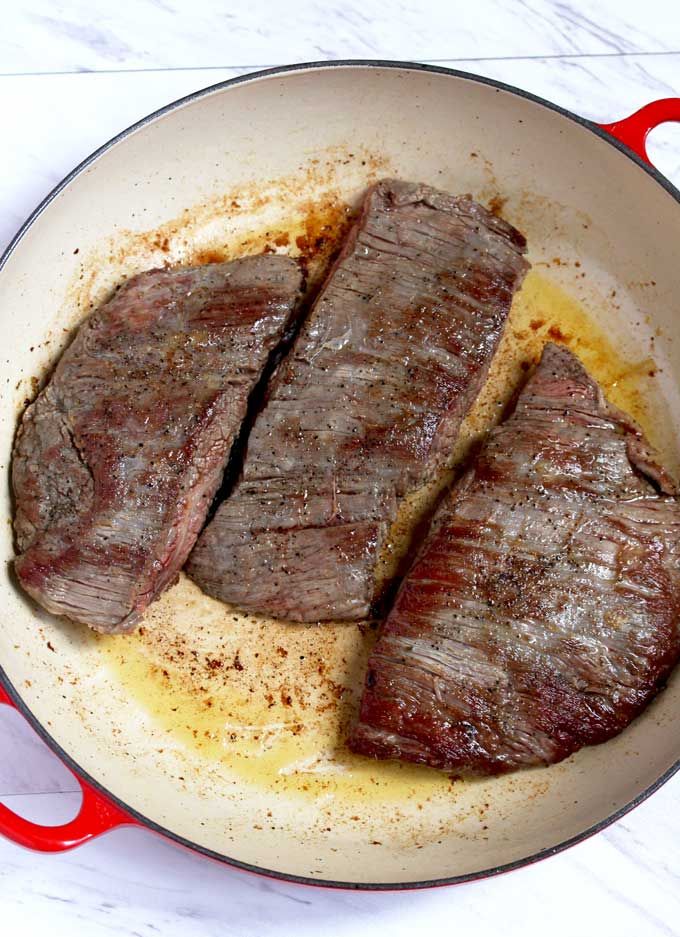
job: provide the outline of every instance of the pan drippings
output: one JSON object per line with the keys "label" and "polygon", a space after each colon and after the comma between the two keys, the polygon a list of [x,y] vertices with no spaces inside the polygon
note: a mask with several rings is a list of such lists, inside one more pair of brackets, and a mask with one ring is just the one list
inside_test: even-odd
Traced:
{"label": "pan drippings", "polygon": [[[158,727],[152,744],[185,749],[213,763],[220,762],[226,771],[271,793],[315,800],[326,797],[347,804],[372,801],[417,803],[451,796],[453,787],[460,782],[433,770],[396,763],[378,763],[349,754],[342,743],[355,716],[365,663],[376,632],[370,624],[326,623],[319,626],[295,625],[247,615],[206,597],[183,575],[177,585],[149,609],[141,631],[133,636],[96,638],[103,664]],[[652,361],[642,355],[638,361],[624,361],[589,314],[541,272],[531,271],[514,303],[508,327],[488,381],[467,420],[449,468],[402,507],[381,563],[386,576],[407,552],[414,529],[479,436],[498,420],[547,340],[562,342],[576,352],[612,401],[637,419],[654,444],[659,442],[651,415],[655,396]]]}

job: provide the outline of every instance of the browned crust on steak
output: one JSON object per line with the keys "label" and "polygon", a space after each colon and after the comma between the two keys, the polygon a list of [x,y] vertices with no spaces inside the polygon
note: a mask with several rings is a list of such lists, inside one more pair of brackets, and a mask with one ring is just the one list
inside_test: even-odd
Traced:
{"label": "browned crust on steak", "polygon": [[443,769],[488,773],[557,762],[583,746],[604,742],[625,728],[657,693],[680,656],[680,509],[671,479],[654,461],[641,431],[627,416],[606,402],[600,389],[569,350],[548,345],[511,418],[493,431],[474,465],[442,506],[420,555],[403,584],[370,659],[359,722],[348,743],[356,753],[425,763]]}
{"label": "browned crust on steak", "polygon": [[241,480],[201,537],[188,562],[188,573],[211,595],[253,611],[296,620],[357,619],[369,615],[378,596],[375,575],[376,560],[403,495],[426,481],[447,458],[462,422],[483,382],[504,327],[513,297],[527,269],[524,237],[468,197],[454,197],[426,186],[388,180],[371,187],[361,213],[291,353],[275,375],[265,408],[254,423]]}
{"label": "browned crust on steak", "polygon": [[223,264],[170,270],[153,270],[134,277],[84,323],[59,362],[49,384],[25,412],[15,442],[12,473],[16,506],[15,529],[19,552],[14,564],[20,584],[47,610],[108,632],[133,629],[145,607],[175,579],[203,524],[246,410],[248,396],[290,320],[302,286],[299,266],[288,258],[263,255]]}

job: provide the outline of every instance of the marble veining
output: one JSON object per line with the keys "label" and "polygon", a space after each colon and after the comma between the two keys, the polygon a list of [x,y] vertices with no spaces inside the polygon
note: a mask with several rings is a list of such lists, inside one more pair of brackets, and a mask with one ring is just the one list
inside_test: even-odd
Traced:
{"label": "marble veining", "polygon": [[57,5],[48,0],[28,0],[7,6],[0,43],[0,72],[9,73],[242,65],[256,67],[286,62],[358,57],[431,60],[576,54],[607,55],[623,53],[680,51],[680,18],[673,0],[648,0],[643,5],[633,0],[585,0],[569,3],[558,0],[482,0],[465,4],[442,0],[329,0],[294,0],[287,4],[258,0],[240,4],[195,0],[188,11],[182,0],[141,0],[112,4],[107,0],[75,0]]}
{"label": "marble veining", "polygon": [[[680,17],[672,0],[579,0],[479,0],[475,4],[406,0],[293,0],[288,5],[256,0],[244,5],[195,0],[189,8],[179,0],[142,0],[112,4],[105,0],[24,0],[5,9],[0,44],[0,93],[4,142],[0,154],[0,248],[4,247],[28,213],[67,172],[98,145],[141,116],[186,93],[258,67],[301,60],[347,57],[384,57],[436,61],[520,86],[600,122],[614,120],[657,98],[680,94]],[[456,888],[404,894],[367,894],[314,889],[249,875],[202,859],[140,829],[119,830],[68,854],[39,856],[0,839],[1,934],[101,937],[281,937],[326,934],[357,937],[386,933],[398,937],[441,930],[528,937],[549,928],[551,937],[678,937],[680,933],[680,779],[678,775],[644,804],[603,833],[554,858],[506,876]],[[0,712],[0,801],[40,822],[62,822],[76,813],[80,800],[73,778],[15,713]],[[665,126],[650,138],[649,151],[658,167],[680,186],[680,126]]]}
{"label": "marble veining", "polygon": [[612,937],[666,937],[677,934],[680,906],[676,859],[680,823],[676,807],[680,783],[676,780],[610,830],[552,859],[501,877],[455,888],[406,893],[374,894],[324,890],[278,882],[223,867],[172,846],[153,834],[138,830],[117,831],[70,854],[40,857],[14,847],[0,846],[0,905],[3,909],[3,924],[17,926],[30,920],[29,934],[71,937],[77,927],[88,937],[103,937],[110,934],[176,937],[239,937],[299,934],[303,937],[325,933],[344,935],[393,934],[397,937],[455,924],[456,930],[495,934],[517,937],[542,932],[548,922],[553,937],[580,935]]}
{"label": "marble veining", "polygon": [[0,706],[0,799],[6,795],[26,795],[34,793],[45,794],[78,790],[78,785],[71,773],[45,745],[33,729],[29,727],[19,713],[4,706]]}
{"label": "marble veining", "polygon": [[[106,140],[141,117],[175,99],[213,83],[247,73],[249,69],[233,67],[206,71],[195,69],[142,73],[96,73],[42,76],[0,76],[0,99],[3,103],[3,172],[0,176],[0,202],[4,210],[0,218],[0,248],[4,247],[30,211],[73,167]],[[497,79],[529,90],[590,119],[606,122],[625,116],[651,100],[680,93],[680,53],[674,55],[518,59],[469,62],[449,58],[441,64]],[[650,150],[659,168],[680,187],[680,125],[668,125],[657,130],[651,139]],[[65,129],[77,125],[77,134]]]}

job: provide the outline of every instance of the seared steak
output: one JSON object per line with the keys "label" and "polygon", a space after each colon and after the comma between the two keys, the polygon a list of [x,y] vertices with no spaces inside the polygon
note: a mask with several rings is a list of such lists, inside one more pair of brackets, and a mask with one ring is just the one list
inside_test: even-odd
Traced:
{"label": "seared steak", "polygon": [[671,480],[655,463],[639,430],[628,417],[606,402],[599,388],[570,351],[551,345],[522,394],[513,417],[493,431],[475,463],[441,507],[425,546],[403,584],[371,656],[359,721],[349,744],[356,753],[426,763],[439,768],[488,773],[559,761],[582,746],[603,742],[627,726],[659,690],[680,655],[680,509]]}
{"label": "seared steak", "polygon": [[21,585],[46,609],[108,632],[130,631],[148,604],[175,579],[202,526],[246,410],[249,394],[290,320],[302,284],[298,264],[287,258],[262,255],[228,263],[192,268],[150,271],[134,277],[82,325],[60,360],[49,383],[25,413],[16,440],[13,465],[18,555],[14,565]]}
{"label": "seared steak", "polygon": [[304,621],[363,618],[369,614],[376,599],[375,564],[401,496],[423,483],[447,457],[462,421],[480,389],[503,330],[513,296],[527,269],[524,236],[466,196],[457,198],[422,185],[385,180],[370,189],[361,214],[289,356],[275,375],[267,404],[254,424],[241,480],[202,535],[190,558],[188,572],[207,593],[253,611]]}

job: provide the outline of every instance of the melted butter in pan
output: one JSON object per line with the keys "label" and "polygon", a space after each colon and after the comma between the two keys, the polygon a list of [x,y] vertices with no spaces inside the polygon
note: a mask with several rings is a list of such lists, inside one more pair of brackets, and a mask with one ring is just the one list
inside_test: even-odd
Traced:
{"label": "melted butter in pan", "polygon": [[317,626],[291,624],[249,615],[204,596],[184,574],[176,586],[151,607],[139,632],[128,636],[96,636],[105,664],[126,692],[153,718],[157,748],[181,745],[203,758],[221,762],[229,772],[272,792],[314,799],[332,794],[344,803],[392,800],[398,802],[451,789],[451,779],[432,770],[393,763],[378,764],[347,752],[342,744],[357,710],[359,693],[374,632],[369,624],[327,623]]}
{"label": "melted butter in pan", "polygon": [[[149,716],[155,726],[152,743],[161,751],[164,745],[184,748],[199,758],[220,763],[231,773],[269,792],[310,799],[329,798],[347,805],[374,800],[393,803],[451,796],[452,780],[441,772],[398,763],[376,762],[350,754],[342,744],[356,715],[367,657],[376,632],[369,624],[328,623],[317,626],[295,625],[247,615],[206,597],[182,574],[177,585],[151,607],[138,634],[96,639],[108,671]],[[450,466],[433,482],[405,500],[379,567],[383,577],[398,566],[413,537],[413,532],[470,449],[500,417],[548,340],[562,342],[576,352],[604,389],[609,399],[632,415],[655,442],[648,402],[653,365],[649,358],[632,363],[622,360],[604,333],[582,307],[535,269],[529,274],[514,303],[508,326],[487,382],[465,424]]]}

